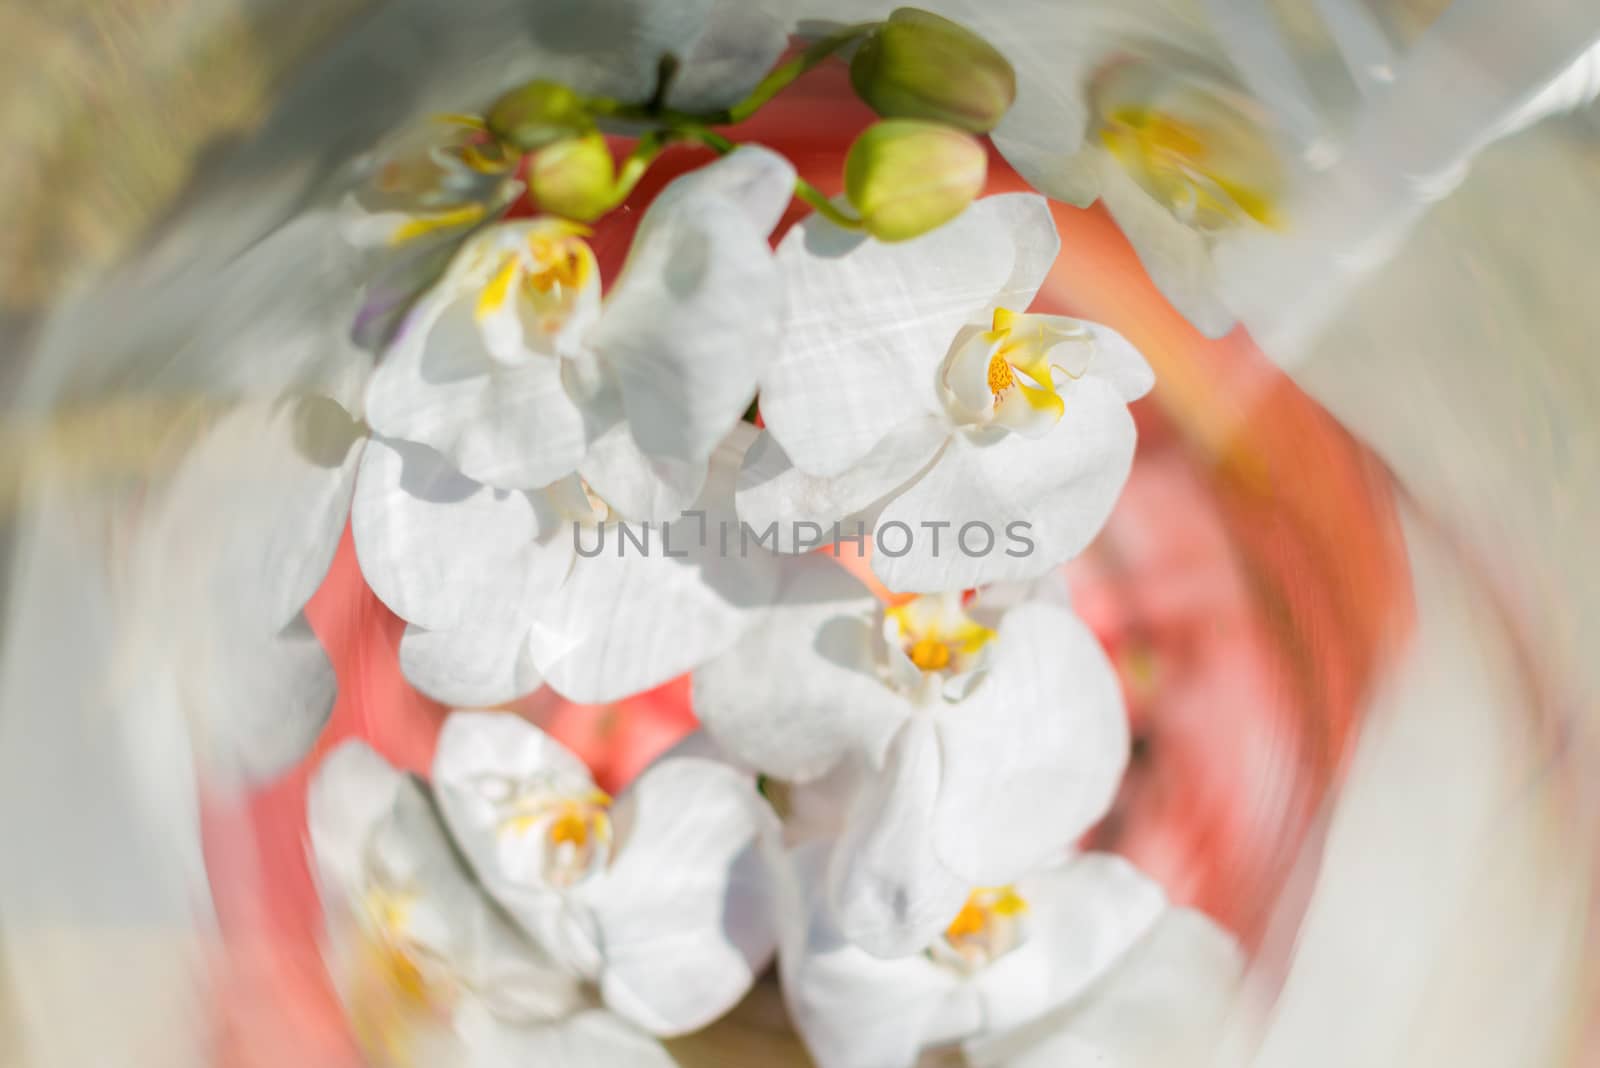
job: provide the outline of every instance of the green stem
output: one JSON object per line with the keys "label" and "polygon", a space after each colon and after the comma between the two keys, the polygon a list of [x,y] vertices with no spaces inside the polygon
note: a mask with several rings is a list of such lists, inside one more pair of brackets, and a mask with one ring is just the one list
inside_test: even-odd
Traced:
{"label": "green stem", "polygon": [[802,75],[852,42],[877,28],[881,22],[866,22],[842,28],[816,41],[796,57],[772,70],[756,86],[746,98],[726,110],[726,120],[715,124],[732,124],[744,121]]}
{"label": "green stem", "polygon": [[610,208],[619,205],[634,189],[665,146],[673,137],[673,131],[657,130],[644,134],[626,158],[617,174]]}
{"label": "green stem", "polygon": [[630,104],[604,97],[587,98],[586,104],[595,116],[634,121],[656,121],[670,126],[693,125],[731,125],[744,121],[802,75],[851,43],[880,26],[882,22],[866,22],[845,27],[816,41],[797,56],[769,72],[744,99],[728,108],[706,113],[691,113],[665,108],[664,99],[672,77],[676,72],[675,61],[670,72],[663,66],[663,76],[659,77],[655,97],[642,104]]}
{"label": "green stem", "polygon": [[[859,219],[841,210],[821,191],[803,179],[795,177],[795,196],[811,206],[819,213],[840,227],[851,230],[862,230],[865,224]],[[699,141],[720,155],[727,155],[739,147],[737,143],[723,135],[699,125],[674,127],[672,132],[683,137]]]}
{"label": "green stem", "polygon": [[842,211],[825,194],[803,179],[797,177],[795,195],[811,206],[820,214],[842,228],[850,230],[860,230],[865,227],[863,221]]}
{"label": "green stem", "polygon": [[734,141],[699,124],[692,124],[684,126],[673,127],[673,132],[689,139],[697,140],[721,155],[727,155],[738,147]]}

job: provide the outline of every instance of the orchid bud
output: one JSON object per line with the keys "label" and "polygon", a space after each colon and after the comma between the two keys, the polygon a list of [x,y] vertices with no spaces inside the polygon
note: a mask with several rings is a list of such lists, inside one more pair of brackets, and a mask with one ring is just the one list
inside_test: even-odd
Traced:
{"label": "orchid bud", "polygon": [[596,130],[586,135],[552,144],[535,154],[528,171],[528,185],[541,210],[583,222],[591,221],[608,211],[615,199],[615,163],[604,137]]}
{"label": "orchid bud", "polygon": [[998,124],[1016,97],[1015,73],[1010,63],[984,39],[955,22],[916,8],[899,8],[858,48],[850,64],[851,81],[858,95],[882,117],[935,120],[973,133],[987,133]]}
{"label": "orchid bud", "polygon": [[566,86],[554,82],[535,80],[501,96],[487,113],[487,127],[498,139],[523,151],[540,149],[559,141],[583,136],[594,128],[593,119],[582,96]]}
{"label": "orchid bud", "polygon": [[960,214],[981,191],[986,178],[987,154],[983,145],[967,133],[936,123],[894,118],[876,123],[861,134],[850,149],[845,162],[845,195],[859,214],[868,232],[882,241],[897,241],[912,238],[934,229]]}

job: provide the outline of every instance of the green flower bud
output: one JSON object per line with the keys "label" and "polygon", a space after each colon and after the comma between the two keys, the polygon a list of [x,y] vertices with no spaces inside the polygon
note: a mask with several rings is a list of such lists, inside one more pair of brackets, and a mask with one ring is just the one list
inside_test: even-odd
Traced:
{"label": "green flower bud", "polygon": [[900,8],[858,48],[850,64],[851,81],[858,95],[882,117],[935,120],[974,133],[987,133],[997,125],[1016,97],[1015,73],[1010,63],[984,39],[955,22],[915,8]]}
{"label": "green flower bud", "polygon": [[612,206],[616,182],[615,164],[604,137],[596,130],[584,136],[555,143],[538,152],[533,158],[528,170],[528,185],[541,210],[583,222],[598,218]]}
{"label": "green flower bud", "polygon": [[486,120],[489,131],[502,141],[524,151],[536,150],[559,141],[583,136],[594,128],[593,119],[582,96],[564,85],[546,81],[532,81],[503,95],[489,110]]}
{"label": "green flower bud", "polygon": [[919,236],[958,216],[981,191],[986,179],[987,151],[973,136],[942,124],[894,118],[876,123],[861,134],[850,148],[845,165],[845,193],[871,235],[885,241],[899,241]]}

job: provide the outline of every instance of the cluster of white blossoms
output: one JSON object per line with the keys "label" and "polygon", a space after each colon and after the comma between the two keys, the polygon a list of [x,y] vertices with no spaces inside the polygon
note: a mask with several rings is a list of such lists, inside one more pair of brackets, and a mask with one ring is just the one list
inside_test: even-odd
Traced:
{"label": "cluster of white blossoms", "polygon": [[[1060,246],[1049,202],[1034,193],[981,197],[985,132],[1009,155],[1016,79],[1006,58],[969,30],[928,13],[900,11],[887,20],[848,26],[776,68],[772,22],[750,16],[751,47],[669,18],[634,48],[660,70],[652,98],[633,104],[542,81],[512,90],[480,119],[454,117],[396,141],[342,208],[350,239],[384,248],[445,241],[450,257],[393,323],[368,386],[350,526],[363,575],[405,625],[400,666],[415,687],[453,706],[427,782],[401,774],[357,742],[325,759],[313,784],[309,827],[328,918],[329,961],[356,1035],[373,1061],[398,1064],[671,1064],[658,1039],[702,1028],[733,1007],[774,957],[795,1028],[823,1068],[901,1068],[936,1048],[960,1044],[970,1064],[1151,1066],[1205,1041],[1224,1011],[1241,963],[1233,939],[1118,858],[1077,848],[1111,804],[1129,757],[1127,720],[1114,667],[1067,600],[1057,569],[1096,536],[1128,477],[1137,435],[1128,407],[1154,384],[1137,350],[1106,325],[1030,311]],[[1128,181],[1198,233],[1230,221],[1271,222],[1269,200],[1208,155],[1201,96],[1174,102],[1120,69],[1094,80],[1099,145]],[[509,711],[486,711],[546,686],[577,702],[615,701],[689,672],[703,729],[613,799],[598,791],[579,759]],[[823,199],[781,154],[721,134],[810,66],[851,47],[855,89],[882,117],[851,149],[842,200]],[[688,140],[715,148],[720,158],[667,184],[642,215],[620,270],[607,282],[591,236],[666,144]],[[831,556],[809,552],[823,531],[877,544],[870,567],[893,596],[885,602]],[[621,169],[589,151],[611,121],[639,140]],[[506,220],[527,175],[537,209]],[[818,209],[780,234],[795,196]],[[1012,155],[1025,173],[1044,158],[1032,142]],[[656,59],[711,54],[711,66]]]}

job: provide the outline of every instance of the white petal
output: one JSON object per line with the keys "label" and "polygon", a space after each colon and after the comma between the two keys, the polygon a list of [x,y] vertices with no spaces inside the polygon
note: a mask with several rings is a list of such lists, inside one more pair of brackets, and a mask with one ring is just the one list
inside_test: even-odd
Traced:
{"label": "white petal", "polygon": [[584,420],[564,381],[564,360],[532,352],[517,366],[508,366],[491,356],[474,317],[474,293],[461,294],[448,278],[419,302],[373,375],[366,396],[367,420],[380,435],[422,443],[446,455],[466,476],[487,484],[512,489],[535,489],[574,471],[586,446]]}
{"label": "white petal", "polygon": [[1122,335],[1108,326],[1088,321],[1071,320],[1075,324],[1089,333],[1089,343],[1084,345],[1070,344],[1059,354],[1052,352],[1052,362],[1062,365],[1075,376],[1087,374],[1110,384],[1124,401],[1130,403],[1146,395],[1155,385],[1155,374],[1142,354]]}
{"label": "white petal", "polygon": [[360,904],[365,893],[380,886],[414,895],[410,933],[470,982],[496,976],[548,980],[519,984],[526,1010],[548,1009],[571,998],[571,982],[550,971],[547,960],[490,911],[487,899],[462,868],[420,780],[393,769],[362,742],[351,741],[331,752],[314,773],[308,792],[308,828],[323,901],[335,925]]}
{"label": "white petal", "polygon": [[1184,908],[1168,911],[1105,980],[1064,1009],[1026,1027],[1017,1036],[1004,1036],[975,1046],[969,1062],[981,1065],[1005,1064],[1006,1068],[1158,1068],[1205,1059],[1216,1047],[1218,1036],[1232,1005],[1242,967],[1242,958],[1235,941],[1204,915]]}
{"label": "white petal", "polygon": [[558,518],[534,495],[482,486],[456,472],[444,458],[426,446],[374,438],[368,446],[360,468],[351,519],[356,550],[366,582],[386,605],[407,621],[426,627],[445,629],[467,627],[484,618],[513,618],[525,602],[560,583],[570,565],[570,539],[560,536]]}
{"label": "white petal", "polygon": [[[1131,467],[1137,432],[1125,404],[1110,383],[1089,376],[1064,390],[1065,412],[1053,431],[1041,439],[992,431],[980,436],[956,436],[929,471],[885,507],[878,521],[879,549],[872,560],[873,570],[890,589],[903,592],[930,592],[1036,578],[1082,551],[1100,530],[1117,500]],[[925,528],[933,523],[948,524],[938,552]],[[902,523],[912,534],[885,534],[889,523]],[[963,540],[962,527],[977,523]],[[995,535],[991,547],[984,526]]]}
{"label": "white petal", "polygon": [[332,713],[338,689],[334,668],[319,640],[301,614],[276,635],[262,642],[245,642],[236,634],[209,645],[209,653],[191,649],[180,672],[180,683],[198,684],[196,706],[208,720],[211,744],[221,743],[227,752],[211,754],[229,759],[254,781],[266,781],[291,768],[311,751]]}
{"label": "white petal", "polygon": [[691,183],[687,192],[667,188],[643,219],[621,274],[607,299],[602,319],[586,340],[619,379],[628,420],[640,448],[648,455],[690,463],[703,463],[749,405],[768,356],[778,343],[784,300],[778,268],[767,243],[768,228],[757,226],[750,213],[765,217],[780,195],[785,203],[793,187],[793,167],[765,149],[743,149],[706,169],[724,169],[724,178],[687,175],[674,183]]}
{"label": "white petal", "polygon": [[275,401],[249,402],[227,411],[197,442],[184,441],[170,482],[158,498],[149,530],[140,547],[144,568],[171,603],[181,602],[191,587],[199,600],[216,603],[218,615],[255,634],[272,634],[293,621],[325,577],[348,515],[362,439],[359,427],[338,404],[324,397],[307,395]]}
{"label": "white petal", "polygon": [[933,843],[942,863],[975,885],[1008,883],[1062,852],[1107,811],[1126,765],[1130,738],[1117,675],[1094,636],[1076,617],[1054,605],[1039,603],[1013,607],[1001,622],[988,672],[966,700],[940,710],[938,730],[944,764]]}
{"label": "white petal", "polygon": [[707,15],[705,27],[684,54],[682,71],[673,84],[667,98],[672,108],[692,112],[727,106],[742,100],[770,69],[775,66],[789,42],[783,23],[772,15],[752,7],[743,0],[719,0]]}
{"label": "white petal", "polygon": [[1010,274],[992,297],[979,320],[981,325],[988,327],[994,308],[1002,307],[1017,311],[1025,310],[1033,301],[1055,263],[1060,250],[1060,238],[1047,202],[1043,198],[1023,193],[992,195],[979,201],[972,210],[978,211],[984,225],[1009,233],[1012,244],[1012,266]]}
{"label": "white petal", "polygon": [[593,909],[605,958],[599,985],[608,1006],[654,1034],[675,1035],[702,1027],[729,1010],[746,992],[774,950],[772,860],[778,830],[776,820],[747,775],[713,761],[684,756],[655,764],[631,786],[614,811],[615,836],[620,848],[609,870],[596,884],[583,886],[583,899]]}
{"label": "white petal", "polygon": [[829,894],[840,930],[849,940],[875,956],[893,957],[916,953],[929,946],[959,910],[970,890],[970,884],[950,871],[935,855],[936,805],[941,797],[941,743],[930,718],[920,716],[909,721],[891,743],[883,769],[871,775],[855,801],[829,867]]}
{"label": "white petal", "polygon": [[952,222],[914,240],[886,244],[849,233],[814,215],[788,232],[777,249],[791,308],[782,343],[761,383],[761,409],[766,425],[797,467],[817,476],[837,476],[861,460],[885,434],[914,417],[944,413],[936,382],[939,368],[962,326],[986,324],[995,306],[1027,306],[1054,256],[1055,231],[1046,202],[1029,194],[1009,194],[982,199]]}
{"label": "white petal", "polygon": [[[550,685],[568,699],[586,704],[612,701],[652,687],[698,666],[728,649],[748,627],[770,597],[773,581],[770,559],[717,555],[713,528],[709,547],[698,546],[699,520],[690,517],[664,527],[633,526],[626,537],[616,523],[607,526],[595,557],[576,561],[566,585],[540,606],[534,625],[546,635],[546,645],[535,648],[536,661]],[[595,546],[592,534],[583,534],[586,552]],[[637,544],[647,542],[649,555],[642,554]]]}
{"label": "white petal", "polygon": [[1063,866],[1025,877],[1016,884],[1018,894],[1027,902],[1025,942],[974,976],[984,1005],[986,1031],[994,1032],[1015,1027],[1074,998],[1110,971],[1155,924],[1167,907],[1162,888],[1120,857],[1104,853],[1085,853]]}
{"label": "white petal", "polygon": [[1036,189],[1051,198],[1085,208],[1100,195],[1099,171],[1090,155],[1095,146],[1085,144],[1091,117],[1083,83],[1091,72],[1085,69],[1086,56],[1076,49],[1053,50],[1047,62],[1020,63],[1017,56],[1012,57],[1017,74],[1017,96],[1011,108],[991,135],[994,145],[1017,172]]}
{"label": "white petal", "polygon": [[671,182],[658,193],[641,227],[653,216],[659,219],[669,216],[690,200],[711,200],[739,213],[753,229],[766,236],[775,228],[792,201],[796,176],[794,166],[782,155],[756,145],[745,145],[709,165],[690,171]]}
{"label": "white petal", "polygon": [[646,456],[639,448],[626,423],[619,420],[593,442],[579,470],[584,480],[615,511],[628,519],[654,522],[674,520],[690,507],[702,491],[708,474],[706,465]]}
{"label": "white petal", "polygon": [[783,989],[793,1022],[820,1068],[910,1068],[930,1034],[942,1030],[959,1037],[963,1028],[976,1028],[980,1022],[976,1000],[964,990],[957,976],[919,952],[893,959],[877,958],[847,940],[835,924],[821,884],[828,855],[819,843],[796,851],[794,899],[784,907],[780,962]]}
{"label": "white petal", "polygon": [[949,430],[942,417],[924,415],[912,419],[883,438],[861,462],[833,478],[809,476],[794,467],[770,433],[761,434],[746,456],[736,498],[739,517],[758,535],[776,523],[779,552],[803,552],[815,547],[812,525],[820,529],[819,540],[831,544],[834,524],[856,515],[861,519],[841,524],[840,537],[852,536],[872,528],[868,515],[876,510],[874,506],[899,489],[930,463],[948,438]]}
{"label": "white petal", "polygon": [[732,646],[770,602],[777,583],[776,560],[762,549],[741,546],[731,511],[733,479],[755,429],[741,424],[719,450],[696,511],[664,527],[634,524],[626,535],[618,524],[607,524],[603,532],[579,531],[583,543],[567,582],[540,606],[535,621],[535,658],[550,685],[568,699],[585,703],[605,702],[647,689],[700,666]]}
{"label": "white petal", "polygon": [[326,574],[345,522],[361,449],[356,423],[332,400],[309,396],[274,402],[250,402],[229,410],[196,441],[183,434],[170,483],[151,492],[125,570],[130,610],[163,621],[140,639],[160,647],[130,656],[167,658],[179,666],[173,681],[197,720],[197,741],[219,768],[230,765],[258,782],[272,777],[306,756],[329,716],[337,691],[331,663],[300,612]]}
{"label": "white petal", "polygon": [[358,891],[365,881],[363,870],[368,840],[381,822],[389,818],[405,778],[362,741],[348,741],[331,751],[321,762],[309,784],[307,796],[307,828],[323,897]]}
{"label": "white petal", "polygon": [[406,680],[429,697],[445,703],[466,706],[491,706],[506,703],[533,692],[542,682],[530,645],[529,628],[533,625],[523,612],[510,617],[483,617],[466,626],[434,631],[408,625],[399,648],[399,663]]}
{"label": "white petal", "polygon": [[1096,153],[1102,178],[1102,198],[1108,211],[1131,244],[1148,276],[1170,303],[1203,335],[1214,338],[1227,334],[1234,326],[1234,316],[1219,297],[1217,275],[1205,237],[1181,221],[1143,190],[1108,153]]}
{"label": "white petal", "polygon": [[783,561],[781,584],[776,603],[735,647],[694,673],[693,706],[705,729],[736,758],[787,782],[816,779],[851,754],[877,765],[894,731],[911,714],[911,706],[878,679],[875,660],[877,599],[831,556],[811,555]]}
{"label": "white petal", "polygon": [[591,923],[582,906],[568,894],[530,878],[518,866],[517,848],[502,834],[503,809],[497,805],[498,793],[516,784],[547,780],[558,793],[580,795],[594,788],[586,765],[549,735],[511,713],[457,712],[445,720],[431,771],[439,807],[455,843],[487,891],[530,933],[560,961],[581,974],[590,975],[598,966],[598,951]]}

